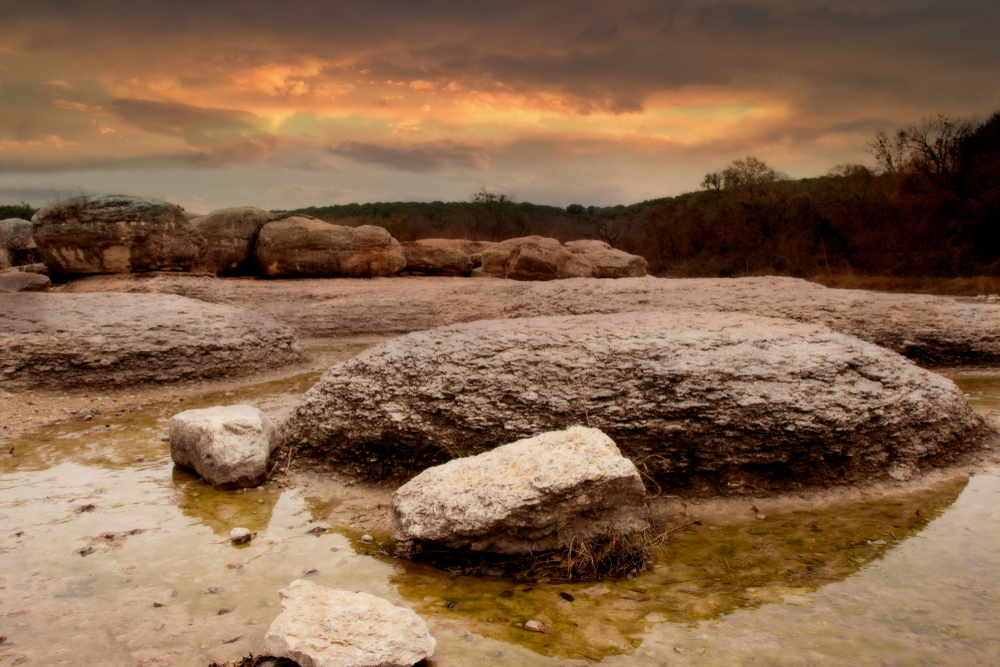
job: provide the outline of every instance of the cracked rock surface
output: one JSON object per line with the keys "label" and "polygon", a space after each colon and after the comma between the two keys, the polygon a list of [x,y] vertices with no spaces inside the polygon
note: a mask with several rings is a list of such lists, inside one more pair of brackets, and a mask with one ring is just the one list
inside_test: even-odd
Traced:
{"label": "cracked rock surface", "polygon": [[395,491],[392,498],[390,523],[395,542],[437,543],[450,548],[469,547],[475,551],[521,554],[558,548],[581,539],[639,532],[649,527],[644,485],[633,463],[622,456],[612,440],[595,428],[575,427],[507,444],[476,456],[458,458],[426,470]]}
{"label": "cracked rock surface", "polygon": [[112,386],[155,382],[162,383],[246,373],[299,360],[304,356],[293,330],[266,317],[235,308],[172,295],[155,295],[108,293],[82,294],[17,293],[0,295],[0,387],[8,390],[32,388],[62,389],[81,386]]}
{"label": "cracked rock surface", "polygon": [[304,666],[323,667],[409,667],[434,653],[436,641],[429,633],[425,622],[412,610],[399,607],[381,598],[366,593],[329,589],[298,578],[280,591],[282,611],[269,628],[264,640],[263,652],[272,656],[289,658]]}
{"label": "cracked rock surface", "polygon": [[805,483],[891,474],[908,475],[918,466],[977,446],[984,426],[954,383],[873,344],[814,325],[732,313],[676,312],[537,318],[475,322],[411,334],[386,342],[331,370],[307,393],[286,426],[289,442],[308,455],[326,459],[350,472],[374,478],[411,475],[446,459],[446,444],[471,452],[491,449],[515,439],[588,423],[608,434],[641,469],[683,487],[706,477],[732,491],[794,481]]}

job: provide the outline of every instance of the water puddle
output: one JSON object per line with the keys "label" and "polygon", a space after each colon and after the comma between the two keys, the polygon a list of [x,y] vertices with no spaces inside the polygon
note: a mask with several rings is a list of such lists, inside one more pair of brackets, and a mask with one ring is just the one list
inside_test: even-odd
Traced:
{"label": "water puddle", "polygon": [[[246,402],[277,416],[291,409],[320,373],[309,373],[272,382],[162,401],[86,422],[70,420],[36,429],[10,442],[17,456],[0,456],[0,637],[0,665],[205,665],[256,652],[279,609],[277,590],[303,575],[319,585],[373,593],[423,614],[439,643],[434,662],[440,667],[480,664],[569,666],[598,661],[618,665],[991,665],[1000,659],[1000,476],[979,475],[942,482],[932,488],[725,523],[706,521],[675,533],[652,569],[622,582],[567,583],[467,577],[383,556],[387,535],[376,529],[388,492],[344,485],[273,485],[220,493],[169,462],[166,421],[182,409]],[[1000,373],[956,380],[979,411],[1000,411]],[[234,548],[225,536],[238,525],[257,533],[249,546]],[[367,345],[347,349],[331,345],[330,358],[354,355]],[[532,633],[522,626],[528,619],[542,622],[552,633]],[[359,541],[365,531],[376,537],[371,545]]]}

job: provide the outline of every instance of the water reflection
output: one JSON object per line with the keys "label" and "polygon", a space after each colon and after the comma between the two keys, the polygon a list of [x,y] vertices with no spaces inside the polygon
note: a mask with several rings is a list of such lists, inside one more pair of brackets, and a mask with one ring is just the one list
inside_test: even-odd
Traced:
{"label": "water reflection", "polygon": [[[659,553],[654,569],[627,581],[580,584],[537,582],[516,583],[496,578],[449,576],[426,565],[412,564],[391,579],[422,615],[462,620],[474,633],[498,640],[521,644],[540,654],[564,658],[597,660],[606,656],[634,650],[650,622],[690,623],[783,600],[787,595],[802,596],[828,584],[846,579],[923,529],[960,495],[968,480],[963,477],[921,492],[839,504],[819,511],[802,511],[768,516],[765,520],[737,524],[696,526],[676,534]],[[525,631],[521,625],[535,619],[555,629],[551,635]]]}

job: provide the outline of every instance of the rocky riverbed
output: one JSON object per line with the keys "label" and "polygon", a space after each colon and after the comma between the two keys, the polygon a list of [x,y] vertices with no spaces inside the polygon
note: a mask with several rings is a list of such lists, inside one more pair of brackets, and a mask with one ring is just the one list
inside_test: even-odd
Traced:
{"label": "rocky riverbed", "polygon": [[[988,664],[994,653],[1000,574],[993,554],[1000,545],[995,499],[1000,492],[995,461],[988,456],[902,483],[894,480],[763,498],[681,499],[663,493],[652,502],[652,518],[681,529],[659,554],[652,570],[623,581],[573,584],[502,577],[467,577],[389,558],[388,505],[392,489],[298,467],[255,490],[218,491],[170,464],[165,434],[168,417],[184,409],[231,403],[251,404],[282,420],[328,364],[353,356],[378,340],[305,342],[314,364],[256,378],[129,389],[131,393],[27,392],[0,397],[0,406],[21,432],[3,442],[15,451],[0,458],[0,636],[0,664],[191,665],[233,659],[259,650],[268,626],[280,610],[277,591],[299,577],[329,587],[369,592],[421,613],[437,642],[434,660],[444,667],[480,662],[553,666],[602,660],[629,666],[672,664],[727,665],[766,660],[838,665],[847,660],[863,664]],[[1000,418],[1000,377],[993,371],[963,372],[958,383],[985,419]],[[87,422],[65,417],[61,403],[104,410]],[[258,533],[249,547],[233,548],[227,536],[238,525]],[[554,630],[549,635],[524,628],[530,619]]]}
{"label": "rocky riverbed", "polygon": [[[462,278],[269,281],[155,274],[80,279],[55,288],[56,294],[10,295],[22,308],[7,311],[4,350],[21,360],[0,402],[0,664],[186,665],[228,660],[257,651],[280,608],[277,592],[299,577],[329,587],[371,593],[420,613],[438,644],[433,658],[443,667],[478,662],[541,665],[603,660],[628,664],[744,664],[763,659],[816,663],[989,664],[1000,593],[985,582],[1000,580],[993,554],[1000,545],[992,498],[1000,491],[995,431],[1000,425],[1000,377],[994,368],[971,368],[997,361],[997,306],[933,298],[839,292],[785,279],[694,281],[573,279],[544,284]],[[688,394],[701,382],[750,396],[759,383],[774,397],[777,384],[795,378],[782,405],[798,416],[839,412],[848,424],[866,404],[880,414],[866,426],[845,427],[845,446],[855,431],[891,425],[864,443],[890,442],[906,430],[949,435],[905,441],[918,459],[940,444],[961,455],[876,480],[862,475],[824,487],[803,484],[791,494],[749,485],[727,500],[651,482],[650,521],[673,533],[648,570],[619,581],[573,583],[528,576],[509,563],[476,578],[393,558],[389,508],[395,485],[367,483],[285,447],[272,462],[272,480],[254,489],[217,490],[170,461],[166,422],[184,409],[249,404],[283,424],[330,366],[353,359],[338,372],[357,384],[374,359],[400,358],[372,376],[385,391],[399,383],[400,398],[470,383],[498,359],[530,374],[553,355],[528,358],[550,344],[562,360],[580,350],[630,355],[642,374],[611,364],[600,388],[630,387],[649,373]],[[696,373],[682,363],[745,349],[768,379],[714,360]],[[441,351],[457,341],[447,356],[467,355],[469,365],[405,367],[422,359],[421,346]],[[594,395],[583,402],[583,418],[615,423],[612,397]],[[72,364],[73,344],[108,361],[111,384],[92,383],[100,367]],[[953,385],[890,351],[925,362],[965,363]],[[67,351],[64,367],[48,372],[31,362],[31,346]],[[705,422],[721,429],[701,449],[731,437],[719,419],[754,406],[735,402]],[[935,409],[946,394],[950,407],[936,426],[916,409]],[[256,534],[241,548],[227,538],[237,526]],[[535,380],[548,382],[574,365],[559,362]],[[726,397],[718,391],[695,396],[704,410]],[[188,319],[172,328],[157,301]],[[750,431],[768,426],[748,413],[736,420]],[[424,380],[411,386],[389,376],[394,370]],[[26,299],[51,299],[51,309],[22,307]],[[78,315],[66,327],[54,322],[66,307]],[[559,395],[574,412],[570,376]],[[202,345],[195,358],[218,364],[184,361],[191,345]],[[444,325],[457,326],[397,339],[390,337]],[[823,447],[837,447],[834,427]]]}

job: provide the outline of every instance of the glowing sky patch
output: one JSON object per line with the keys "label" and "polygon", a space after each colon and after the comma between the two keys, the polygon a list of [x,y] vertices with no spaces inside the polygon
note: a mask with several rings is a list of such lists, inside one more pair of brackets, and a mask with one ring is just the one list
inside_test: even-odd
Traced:
{"label": "glowing sky patch", "polygon": [[120,0],[44,0],[5,8],[0,28],[0,202],[39,199],[38,192],[109,191],[176,198],[203,207],[254,203],[268,207],[391,199],[465,199],[483,186],[541,203],[618,204],[695,189],[705,172],[752,153],[792,176],[813,176],[844,162],[870,162],[865,142],[878,128],[891,129],[937,113],[980,118],[1000,108],[1000,59],[993,26],[1000,25],[1000,4],[984,1],[889,0],[829,2],[775,0],[654,2],[650,0],[486,4],[435,2],[318,3],[294,0],[278,4],[254,0],[178,1],[150,7]]}

